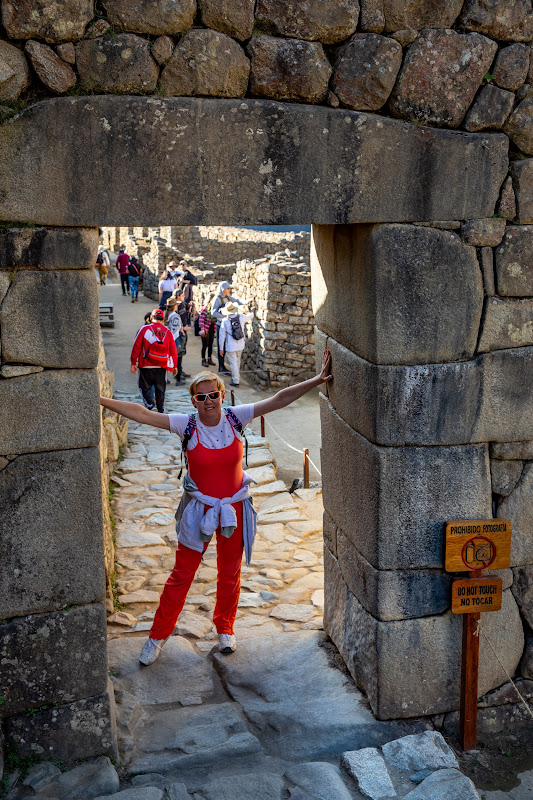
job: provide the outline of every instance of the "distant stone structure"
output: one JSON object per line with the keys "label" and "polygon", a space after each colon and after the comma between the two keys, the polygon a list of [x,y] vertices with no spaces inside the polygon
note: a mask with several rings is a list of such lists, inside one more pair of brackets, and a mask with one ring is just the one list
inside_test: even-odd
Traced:
{"label": "distant stone structure", "polygon": [[[457,709],[461,619],[450,614],[449,577],[443,571],[443,523],[450,519],[506,515],[514,524],[511,570],[505,571],[503,611],[482,615],[481,693],[508,680],[495,658],[483,654],[485,631],[508,673],[522,680],[533,680],[533,449],[533,157],[533,10],[530,0],[421,2],[401,0],[216,0],[167,5],[104,0],[97,18],[90,0],[3,1],[0,85],[0,218],[9,224],[0,232],[0,492],[6,499],[0,525],[0,679],[3,725],[10,748],[59,752],[83,718],[86,734],[76,737],[68,756],[81,758],[113,750],[112,711],[106,688],[105,587],[99,442],[97,305],[94,269],[99,226],[160,226],[159,237],[173,247],[162,226],[314,224],[310,266],[318,352],[327,344],[333,352],[334,380],[322,397],[326,628],[379,718],[440,714]],[[163,242],[146,243],[156,279]]]}

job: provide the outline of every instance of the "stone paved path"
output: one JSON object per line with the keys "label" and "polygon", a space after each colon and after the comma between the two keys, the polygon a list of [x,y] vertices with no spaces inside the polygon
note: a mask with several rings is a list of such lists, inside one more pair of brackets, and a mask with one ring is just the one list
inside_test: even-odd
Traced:
{"label": "stone paved path", "polygon": [[[251,566],[243,565],[241,594],[235,632],[240,640],[254,636],[302,630],[321,630],[323,603],[322,510],[321,489],[306,489],[290,495],[284,483],[276,479],[276,465],[266,440],[253,432],[248,434],[249,449],[247,470],[257,483],[251,489],[258,514],[258,532]],[[180,468],[180,441],[176,435],[130,422],[127,449],[113,479],[116,489],[114,501],[118,597],[124,611],[109,617],[109,638],[144,636],[149,629],[163,586],[173,566],[176,541],[174,514],[182,492],[178,475]],[[210,652],[217,635],[211,622],[216,590],[216,548],[211,544],[198,571],[174,633],[188,637],[196,653]],[[188,412],[192,409],[187,389],[169,388],[172,410]],[[117,398],[133,400],[137,397],[116,392]]]}

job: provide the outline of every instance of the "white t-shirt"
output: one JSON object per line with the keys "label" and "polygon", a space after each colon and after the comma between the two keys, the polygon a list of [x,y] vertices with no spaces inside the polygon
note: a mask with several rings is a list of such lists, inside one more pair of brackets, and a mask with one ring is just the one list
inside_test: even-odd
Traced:
{"label": "white t-shirt", "polygon": [[[221,420],[217,426],[207,426],[203,424],[197,415],[197,427],[187,446],[187,450],[192,450],[198,442],[198,435],[202,445],[209,449],[220,449],[232,445],[234,435],[242,439],[238,432],[233,429],[226,415],[222,409]],[[189,415],[179,413],[169,414],[170,431],[176,434],[182,439],[189,420]],[[230,409],[245,428],[252,421],[254,414],[254,404],[244,404]]]}
{"label": "white t-shirt", "polygon": [[158,286],[160,291],[165,292],[173,292],[177,285],[176,279],[172,278],[164,279],[160,280]]}

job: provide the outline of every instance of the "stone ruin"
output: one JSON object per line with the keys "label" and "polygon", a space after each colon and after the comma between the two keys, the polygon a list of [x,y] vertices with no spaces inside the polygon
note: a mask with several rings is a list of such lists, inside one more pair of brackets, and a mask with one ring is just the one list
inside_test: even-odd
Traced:
{"label": "stone ruin", "polygon": [[[443,572],[443,521],[505,514],[514,524],[512,568],[504,574],[504,609],[481,620],[508,672],[523,682],[533,678],[532,551],[533,205],[533,10],[531,0],[420,0],[330,0],[198,0],[174,6],[155,0],[146,16],[139,4],[102,0],[97,17],[89,0],[59,0],[53,4],[3,0],[0,42],[0,186],[0,304],[1,342],[0,417],[2,517],[0,663],[3,728],[11,748],[59,753],[82,718],[85,733],[69,740],[68,759],[114,751],[110,694],[106,690],[105,589],[99,442],[97,304],[93,270],[99,226],[190,226],[313,223],[312,286],[318,352],[326,343],[333,352],[335,380],[322,399],[326,580],[326,628],[379,718],[433,715],[457,709],[461,622],[449,612],[449,576]],[[481,693],[506,683],[504,672],[482,648]]]}

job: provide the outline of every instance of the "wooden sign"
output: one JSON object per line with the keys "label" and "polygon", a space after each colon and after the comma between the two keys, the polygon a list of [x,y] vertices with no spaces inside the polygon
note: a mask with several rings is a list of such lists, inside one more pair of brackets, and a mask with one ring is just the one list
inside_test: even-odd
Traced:
{"label": "wooden sign", "polygon": [[502,580],[498,578],[486,578],[479,579],[475,578],[473,579],[457,580],[452,583],[452,612],[458,614],[497,611],[501,609],[502,599]]}
{"label": "wooden sign", "polygon": [[485,520],[463,520],[446,522],[445,527],[446,546],[445,551],[445,570],[450,572],[479,571],[485,569],[504,569],[510,566],[511,543],[512,525],[507,519],[487,519]]}

